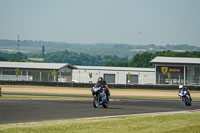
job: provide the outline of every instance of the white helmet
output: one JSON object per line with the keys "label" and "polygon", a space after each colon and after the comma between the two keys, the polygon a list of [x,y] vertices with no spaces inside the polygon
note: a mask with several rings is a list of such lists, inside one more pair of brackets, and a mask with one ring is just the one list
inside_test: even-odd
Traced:
{"label": "white helmet", "polygon": [[183,88],[183,85],[179,85],[179,89]]}

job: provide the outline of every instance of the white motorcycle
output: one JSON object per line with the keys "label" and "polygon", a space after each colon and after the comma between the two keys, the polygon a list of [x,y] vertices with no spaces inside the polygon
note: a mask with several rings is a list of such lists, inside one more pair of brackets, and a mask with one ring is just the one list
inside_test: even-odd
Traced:
{"label": "white motorcycle", "polygon": [[184,101],[186,106],[191,106],[191,97],[189,93],[189,90],[183,89],[179,92],[179,95],[182,99],[183,103]]}

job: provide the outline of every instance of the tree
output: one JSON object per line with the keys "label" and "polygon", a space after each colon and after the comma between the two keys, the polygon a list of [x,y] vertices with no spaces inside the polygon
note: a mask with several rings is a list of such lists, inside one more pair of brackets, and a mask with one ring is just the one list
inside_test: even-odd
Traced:
{"label": "tree", "polygon": [[52,70],[51,73],[52,78],[53,77],[54,82],[56,82],[56,77],[57,71],[56,70]]}
{"label": "tree", "polygon": [[18,81],[19,69],[20,68],[16,68],[15,71],[17,79]]}
{"label": "tree", "polygon": [[131,73],[128,72],[128,83],[130,83],[131,75],[132,77]]}
{"label": "tree", "polygon": [[45,55],[45,46],[43,44],[42,48],[41,57],[44,57]]}
{"label": "tree", "polygon": [[[90,73],[89,71],[89,76],[90,80],[91,80],[92,76],[93,76],[91,71]],[[89,81],[89,82],[93,82],[91,81]]]}
{"label": "tree", "polygon": [[0,61],[6,61],[6,59],[4,57],[0,56]]}
{"label": "tree", "polygon": [[148,63],[150,62],[149,61],[153,59],[154,57],[153,53],[145,52],[141,54],[137,54],[130,60],[129,65],[129,67],[153,67],[153,65]]}

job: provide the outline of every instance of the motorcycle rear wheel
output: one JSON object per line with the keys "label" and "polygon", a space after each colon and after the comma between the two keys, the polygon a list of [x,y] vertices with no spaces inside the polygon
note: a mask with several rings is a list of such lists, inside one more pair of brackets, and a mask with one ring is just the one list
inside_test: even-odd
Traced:
{"label": "motorcycle rear wheel", "polygon": [[102,105],[104,108],[108,108],[109,106],[109,101],[106,100],[106,101],[107,102]]}

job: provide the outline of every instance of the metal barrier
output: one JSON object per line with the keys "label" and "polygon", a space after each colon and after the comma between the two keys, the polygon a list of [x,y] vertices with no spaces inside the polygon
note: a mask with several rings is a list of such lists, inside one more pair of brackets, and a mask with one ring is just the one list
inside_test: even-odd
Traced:
{"label": "metal barrier", "polygon": [[[0,81],[0,85],[26,85],[43,86],[50,86],[67,87],[75,87],[86,88],[90,88],[95,84],[93,83],[80,83],[62,82],[47,82],[29,81]],[[178,90],[178,85],[161,85],[143,84],[108,84],[109,88],[116,89],[148,89],[169,90]],[[193,90],[200,91],[200,87],[199,85],[197,86],[187,86],[188,89]]]}

